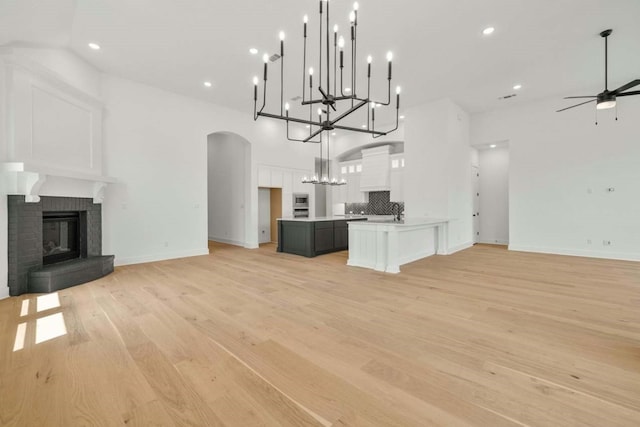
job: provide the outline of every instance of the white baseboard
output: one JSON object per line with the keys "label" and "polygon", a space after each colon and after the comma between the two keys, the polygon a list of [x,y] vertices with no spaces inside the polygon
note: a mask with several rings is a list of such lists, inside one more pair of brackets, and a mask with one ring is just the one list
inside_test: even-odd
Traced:
{"label": "white baseboard", "polygon": [[476,243],[480,244],[497,245],[508,245],[509,243],[508,241],[496,240],[480,240]]}
{"label": "white baseboard", "polygon": [[145,256],[124,258],[119,258],[116,256],[114,265],[120,266],[136,264],[159,261],[196,256],[209,255],[209,248],[204,249],[195,249],[187,251],[183,251],[159,254]]}
{"label": "white baseboard", "polygon": [[625,253],[596,251],[591,251],[576,249],[551,248],[520,245],[516,245],[510,244],[508,249],[514,251],[529,252],[560,255],[606,259],[611,259],[629,261],[640,261],[640,253]]}
{"label": "white baseboard", "polygon": [[455,253],[469,248],[473,246],[473,242],[469,241],[471,242],[465,242],[459,245],[454,246],[447,248],[447,252],[446,255],[450,255]]}
{"label": "white baseboard", "polygon": [[9,288],[7,287],[3,287],[3,289],[0,289],[0,300],[4,299],[9,297]]}
{"label": "white baseboard", "polygon": [[245,242],[239,241],[237,240],[218,237],[213,236],[209,236],[207,240],[211,241],[228,244],[236,246],[245,247]]}

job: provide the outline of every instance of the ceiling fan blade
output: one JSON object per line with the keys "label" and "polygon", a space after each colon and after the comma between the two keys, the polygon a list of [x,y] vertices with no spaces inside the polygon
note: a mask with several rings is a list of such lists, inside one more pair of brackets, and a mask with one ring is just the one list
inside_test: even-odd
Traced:
{"label": "ceiling fan blade", "polygon": [[572,99],[589,98],[597,98],[597,96],[571,96],[569,97],[564,97],[564,99]]}
{"label": "ceiling fan blade", "polygon": [[636,95],[640,95],[640,91],[630,91],[632,92],[627,92],[618,94],[617,97],[625,96]]}
{"label": "ceiling fan blade", "polygon": [[555,111],[557,112],[560,112],[577,107],[588,103],[595,102],[596,100],[597,99],[593,99],[582,103],[571,106],[560,110]]}
{"label": "ceiling fan blade", "polygon": [[640,84],[640,79],[636,79],[618,88],[611,92],[611,94],[616,95],[618,95],[626,90],[636,86]]}

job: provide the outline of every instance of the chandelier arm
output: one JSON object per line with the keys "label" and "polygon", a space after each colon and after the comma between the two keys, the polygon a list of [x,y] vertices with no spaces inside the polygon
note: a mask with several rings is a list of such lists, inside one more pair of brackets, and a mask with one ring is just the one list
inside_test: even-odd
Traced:
{"label": "chandelier arm", "polygon": [[281,41],[281,59],[280,57],[281,65],[281,74],[280,78],[281,86],[280,90],[281,94],[280,113],[282,116],[283,114],[284,102],[284,93],[283,89],[284,83],[284,52],[282,47],[283,41]]}
{"label": "chandelier arm", "polygon": [[333,125],[334,129],[345,130],[363,133],[378,135],[383,136],[381,135],[385,135],[389,132],[375,131],[359,128],[349,127],[347,126]]}
{"label": "chandelier arm", "polygon": [[[399,111],[400,110],[396,109],[396,126],[392,129],[385,132],[387,133],[391,133],[398,129],[399,125]],[[378,138],[384,135],[373,135],[373,138]]]}
{"label": "chandelier arm", "polygon": [[[318,89],[322,95],[324,99],[328,101],[329,99],[328,95],[325,92],[322,87],[319,87]],[[333,104],[329,104],[334,111],[337,111],[335,105]],[[320,102],[322,102],[321,100]]]}
{"label": "chandelier arm", "polygon": [[340,70],[340,92],[342,97],[346,96],[345,95],[343,91],[343,68],[341,65]]}
{"label": "chandelier arm", "polygon": [[355,10],[354,31],[354,56],[353,60],[354,76],[353,90],[352,92],[354,96],[356,95],[357,77],[357,28],[358,22],[357,18],[358,12],[359,11]]}
{"label": "chandelier arm", "polygon": [[286,116],[282,116],[275,114],[262,112],[258,112],[258,116],[287,121],[289,121],[302,124],[306,124],[314,126],[322,126],[322,122],[316,122],[312,120],[299,119],[294,117]]}
{"label": "chandelier arm", "polygon": [[[305,142],[309,142],[311,139],[320,134],[323,132],[323,129],[321,128],[311,134],[309,137],[302,141]],[[322,141],[322,136],[320,136],[321,138],[320,144]]]}
{"label": "chandelier arm", "polygon": [[[287,134],[287,140],[294,142],[305,142],[305,141],[301,139],[297,139],[290,137],[289,132],[289,121],[288,119],[286,124]],[[309,142],[314,143],[318,143],[321,141],[306,141]]]}
{"label": "chandelier arm", "polygon": [[321,103],[323,102],[323,99],[318,99],[314,100],[309,100],[302,103],[301,105],[311,105]]}
{"label": "chandelier arm", "polygon": [[334,119],[331,123],[331,125],[333,125],[362,107],[363,106],[367,104],[367,101],[361,101],[361,102],[350,109],[346,111]]}
{"label": "chandelier arm", "polygon": [[[355,32],[354,27],[352,22],[351,29],[351,81],[352,95],[355,96],[355,83],[354,85],[355,77],[355,48],[354,44],[355,40]],[[354,102],[352,98],[352,107],[354,106]]]}
{"label": "chandelier arm", "polygon": [[379,104],[383,106],[388,106],[390,105],[391,97],[391,79],[388,79],[388,100],[386,103],[382,102],[377,103],[375,104]]}
{"label": "chandelier arm", "polygon": [[328,0],[326,6],[327,11],[326,16],[326,62],[327,60],[326,66],[326,70],[327,74],[326,79],[327,84],[326,91],[329,92],[331,87],[330,84],[330,33],[330,3]]}
{"label": "chandelier arm", "polygon": [[[322,73],[323,69],[322,56],[322,39],[323,17],[323,12],[322,1],[324,0],[320,0],[320,6],[319,4],[320,10],[320,16],[319,23],[320,21],[319,30],[319,86],[323,85],[322,84]],[[327,5],[328,7],[328,3],[327,1]]]}
{"label": "chandelier arm", "polygon": [[334,31],[334,55],[333,68],[334,74],[333,72],[334,88],[334,95],[338,94],[337,93],[337,31]]}
{"label": "chandelier arm", "polygon": [[307,25],[305,21],[304,25],[303,36],[304,34],[303,40],[304,38],[303,45],[303,73],[302,71],[303,78],[303,82],[302,86],[303,90],[303,94],[302,98],[304,103],[306,96],[305,98],[306,86],[305,87],[306,80],[306,63],[307,41]]}

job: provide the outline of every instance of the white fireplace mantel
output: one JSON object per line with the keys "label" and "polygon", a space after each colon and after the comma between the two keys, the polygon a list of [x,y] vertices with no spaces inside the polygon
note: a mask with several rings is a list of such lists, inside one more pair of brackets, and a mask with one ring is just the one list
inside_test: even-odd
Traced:
{"label": "white fireplace mantel", "polygon": [[1,169],[8,182],[8,194],[15,194],[24,195],[26,203],[36,203],[40,201],[40,192],[47,179],[52,178],[62,178],[92,183],[93,203],[102,203],[104,198],[104,191],[107,185],[116,182],[115,178],[111,177],[71,171],[40,165],[36,163],[16,162],[6,162],[0,164]]}

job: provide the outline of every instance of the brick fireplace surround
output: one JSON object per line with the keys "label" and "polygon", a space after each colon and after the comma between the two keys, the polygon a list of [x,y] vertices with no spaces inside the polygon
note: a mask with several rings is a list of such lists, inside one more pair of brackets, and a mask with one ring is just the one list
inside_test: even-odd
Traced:
{"label": "brick fireplace surround", "polygon": [[[102,229],[101,204],[93,204],[92,198],[54,197],[41,197],[39,203],[26,203],[24,196],[8,195],[8,282],[10,295],[14,296],[32,292],[47,292],[64,288],[96,279],[113,271],[113,256],[102,256]],[[80,213],[80,259],[54,264],[43,268],[43,212],[55,212],[57,211],[75,211]]]}

